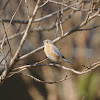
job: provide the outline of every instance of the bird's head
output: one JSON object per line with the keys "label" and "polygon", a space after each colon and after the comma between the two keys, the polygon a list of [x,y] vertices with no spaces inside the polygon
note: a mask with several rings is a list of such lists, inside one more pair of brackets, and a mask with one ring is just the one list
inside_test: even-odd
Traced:
{"label": "bird's head", "polygon": [[52,44],[54,43],[50,40],[48,39],[43,41],[44,45],[48,44]]}

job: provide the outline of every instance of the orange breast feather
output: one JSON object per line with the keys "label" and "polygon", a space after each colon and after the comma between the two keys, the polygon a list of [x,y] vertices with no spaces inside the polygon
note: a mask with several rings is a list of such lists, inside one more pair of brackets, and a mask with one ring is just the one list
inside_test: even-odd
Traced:
{"label": "orange breast feather", "polygon": [[51,46],[48,44],[47,44],[44,50],[47,56],[50,60],[54,62],[58,62],[60,58],[60,56],[55,52],[54,51],[52,47],[53,46]]}

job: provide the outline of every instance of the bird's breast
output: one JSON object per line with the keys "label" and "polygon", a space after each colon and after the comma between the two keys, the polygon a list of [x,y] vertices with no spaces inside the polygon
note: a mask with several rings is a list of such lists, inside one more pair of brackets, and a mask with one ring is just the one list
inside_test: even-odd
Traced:
{"label": "bird's breast", "polygon": [[60,56],[53,50],[52,46],[48,45],[46,45],[44,49],[46,56],[53,62],[58,62],[60,58]]}

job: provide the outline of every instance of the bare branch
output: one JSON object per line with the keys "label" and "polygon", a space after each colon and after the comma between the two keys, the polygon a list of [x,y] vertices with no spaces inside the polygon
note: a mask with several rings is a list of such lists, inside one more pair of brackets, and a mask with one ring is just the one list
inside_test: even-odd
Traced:
{"label": "bare branch", "polygon": [[76,74],[80,75],[85,74],[89,72],[90,72],[96,68],[100,66],[100,61],[99,61],[94,64],[96,65],[91,65],[90,68],[89,66],[87,70],[87,68],[81,72],[75,70],[70,68],[66,68],[65,66],[62,66],[58,64],[49,64],[52,66],[56,65],[54,66],[59,67],[65,70],[70,71]]}
{"label": "bare branch", "polygon": [[27,12],[28,19],[30,19],[29,10],[27,0],[25,0],[25,1]]}
{"label": "bare branch", "polygon": [[[57,14],[57,11],[56,11],[52,13],[51,13],[40,18],[38,18],[31,22],[35,23],[38,22],[39,22],[43,20],[51,17]],[[2,19],[3,22],[10,22],[11,21],[11,23],[15,23],[28,24],[29,21],[28,20],[24,21],[26,20],[14,20],[10,21],[12,20],[6,19]],[[63,12],[69,9],[71,8],[69,7],[73,7],[78,5],[77,4],[73,4],[73,5],[66,7],[63,9]],[[90,9],[84,9],[82,10],[82,9],[77,10],[80,11],[83,10],[81,11],[86,12],[90,11]],[[99,9],[93,9],[97,11]],[[74,10],[76,11],[78,11],[76,10]]]}
{"label": "bare branch", "polygon": [[93,28],[82,29],[78,29],[78,31],[89,31],[94,29],[100,27],[100,25],[96,25],[96,26],[91,27]]}
{"label": "bare branch", "polygon": [[48,0],[44,2],[39,8],[43,7],[44,6],[48,3]]}
{"label": "bare branch", "polygon": [[[8,37],[8,40],[10,40],[14,38],[24,34],[25,32],[26,31],[21,31],[23,32],[20,32],[11,36]],[[6,40],[0,40],[0,45],[2,42],[2,41],[6,42],[7,40],[7,38],[4,39]]]}
{"label": "bare branch", "polygon": [[[38,64],[36,63],[32,65],[26,65],[21,67],[15,68],[12,70],[13,71],[9,73],[8,78],[15,74],[16,74],[20,73],[23,74],[21,75],[27,76],[33,79],[38,82],[42,83],[46,83],[50,84],[57,83],[64,81],[71,78],[75,76],[75,74],[78,75],[80,75],[85,74],[90,72],[96,68],[100,66],[100,61],[99,61],[95,63],[94,63],[90,66],[88,67],[84,70],[80,72],[81,71],[77,71],[71,68],[68,68],[64,66],[57,64],[52,63],[48,64]],[[55,66],[61,68],[65,70],[70,71],[74,73],[74,75],[73,75],[70,77],[65,77],[65,78],[58,81],[52,82],[43,81],[39,79],[38,79],[35,77],[28,74],[26,74],[21,73],[22,71],[29,68],[37,67],[38,66]]]}
{"label": "bare branch", "polygon": [[0,14],[1,16],[3,12],[6,8],[10,1],[11,0],[7,0],[4,6],[0,12]]}
{"label": "bare branch", "polygon": [[76,75],[73,75],[69,77],[68,78],[66,74],[65,78],[57,81],[51,82],[41,80],[31,75],[27,74],[20,73],[20,74],[31,78],[40,83],[45,83],[50,84],[59,83],[72,78]]}
{"label": "bare branch", "polygon": [[22,39],[21,40],[20,44],[13,58],[11,60],[10,65],[11,69],[12,67],[16,61],[16,59],[18,59],[19,54],[22,48],[24,43],[27,36],[32,23],[33,19],[34,19],[36,14],[39,7],[40,0],[38,0],[34,10],[33,13],[32,17],[31,17],[27,26],[24,34]]}
{"label": "bare branch", "polygon": [[[32,31],[30,32],[37,31],[48,31],[53,29],[57,26],[54,24],[52,25],[47,28],[41,28],[43,27],[36,28]],[[24,34],[25,32],[26,31],[21,31],[23,32],[20,32],[8,37],[8,40],[10,40]],[[62,24],[67,20],[72,17],[72,15],[77,11],[72,11],[66,18],[59,23],[58,22],[58,27],[61,23]],[[4,42],[8,41],[7,40],[7,38],[5,38]],[[1,44],[3,40],[0,40],[0,44]]]}
{"label": "bare branch", "polygon": [[5,60],[8,55],[10,51],[10,49],[0,62],[0,66],[2,62],[4,60],[4,58]]}
{"label": "bare branch", "polygon": [[22,2],[22,0],[21,0],[16,10],[13,15],[7,28],[6,31],[7,32],[11,24],[13,19],[15,16]]}
{"label": "bare branch", "polygon": [[34,10],[33,13],[32,17],[31,17],[27,26],[24,34],[22,39],[21,40],[20,44],[14,56],[11,60],[10,64],[9,65],[9,70],[5,71],[4,69],[4,71],[0,77],[0,84],[5,80],[8,74],[16,62],[16,61],[18,58],[20,52],[22,48],[26,38],[28,34],[28,32],[31,26],[33,20],[36,14],[39,7],[40,0],[38,0]]}
{"label": "bare branch", "polygon": [[20,72],[28,68],[31,68],[39,66],[55,66],[63,69],[69,71],[73,72],[75,74],[80,75],[85,74],[89,72],[90,72],[96,68],[100,66],[100,61],[99,61],[95,63],[94,63],[90,66],[88,67],[84,70],[80,72],[81,71],[77,71],[71,68],[68,68],[64,66],[57,64],[52,63],[48,64],[38,64],[36,63],[32,65],[27,65],[16,68],[14,68],[10,74],[12,74],[12,75]]}

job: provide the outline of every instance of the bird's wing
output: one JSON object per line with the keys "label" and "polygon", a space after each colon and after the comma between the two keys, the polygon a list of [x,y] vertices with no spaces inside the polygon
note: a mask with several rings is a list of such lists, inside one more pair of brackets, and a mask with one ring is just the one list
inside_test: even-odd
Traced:
{"label": "bird's wing", "polygon": [[63,60],[67,61],[68,63],[73,64],[71,62],[66,59],[62,53],[58,50],[56,46],[52,45],[52,49],[59,55],[61,56]]}
{"label": "bird's wing", "polygon": [[58,50],[56,46],[52,45],[52,49],[59,55],[63,58],[64,57],[62,53]]}
{"label": "bird's wing", "polygon": [[62,57],[63,59],[64,60],[72,65],[74,65],[64,57]]}

